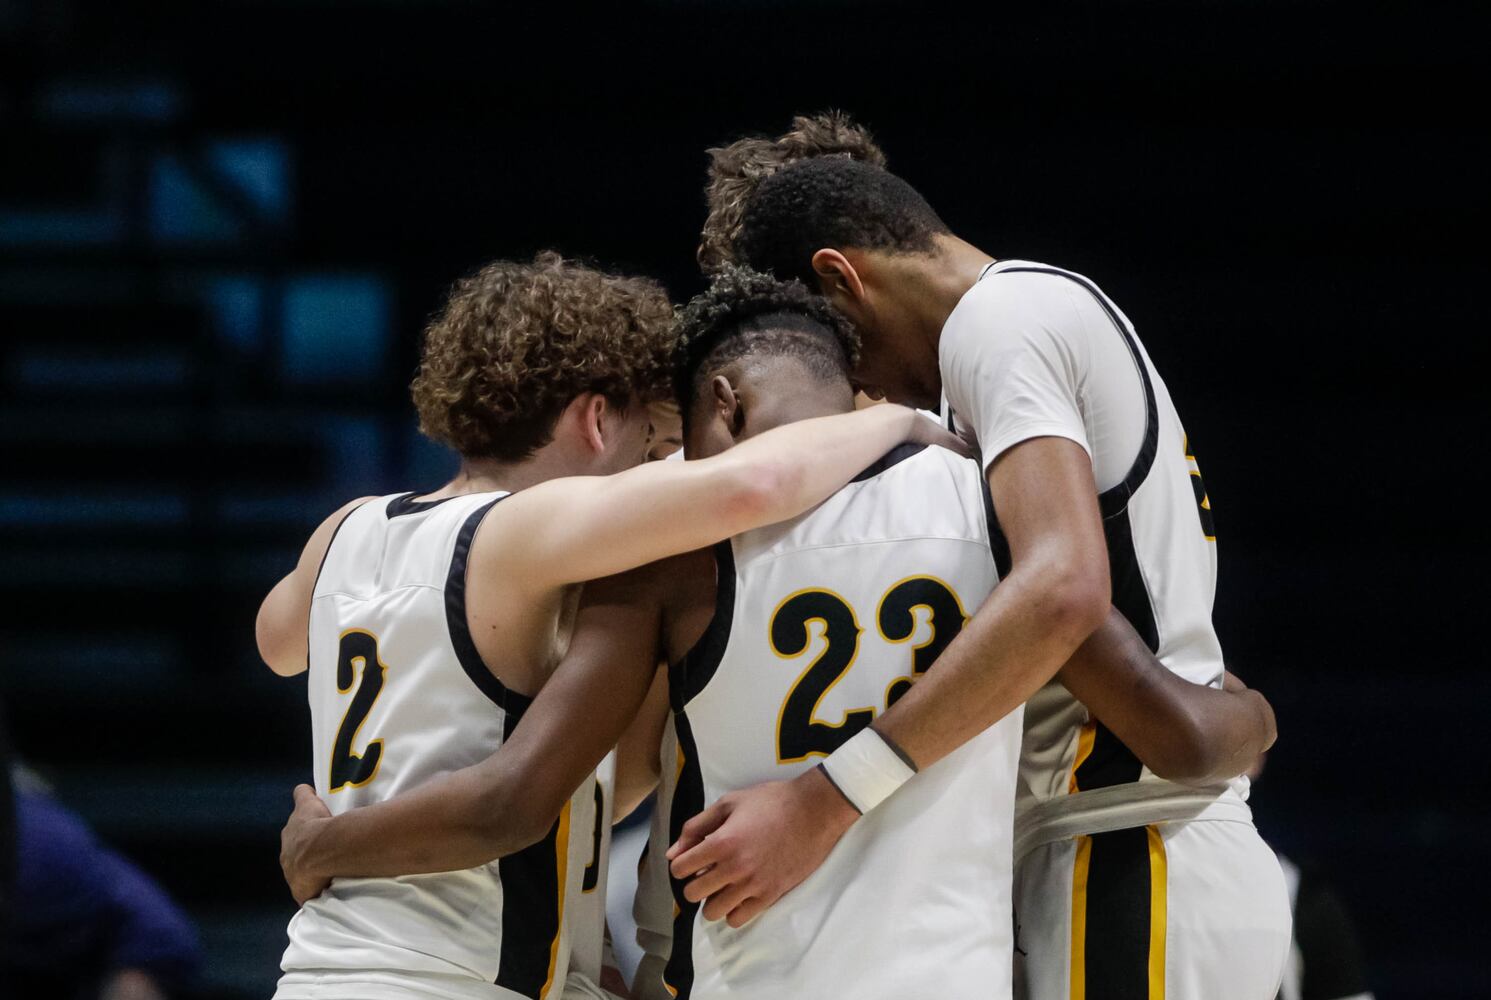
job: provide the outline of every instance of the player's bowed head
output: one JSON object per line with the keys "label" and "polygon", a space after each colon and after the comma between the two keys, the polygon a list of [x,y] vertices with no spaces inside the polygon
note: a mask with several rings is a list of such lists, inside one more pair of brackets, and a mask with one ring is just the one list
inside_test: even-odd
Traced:
{"label": "player's bowed head", "polygon": [[750,137],[707,150],[709,161],[705,193],[708,212],[697,253],[698,263],[706,273],[713,274],[728,264],[741,262],[735,247],[740,237],[745,207],[760,182],[792,162],[819,157],[834,157],[857,160],[878,167],[886,166],[886,157],[868,130],[841,111],[830,110],[819,114],[795,116],[789,130],[776,138]]}
{"label": "player's bowed head", "polygon": [[849,412],[854,408],[850,372],[859,352],[859,338],[850,323],[799,281],[783,282],[743,267],[726,264],[715,274],[708,289],[680,311],[675,383],[690,458],[708,457],[772,428],[806,418]]}
{"label": "player's bowed head", "polygon": [[816,289],[860,331],[865,344],[856,375],[861,384],[898,402],[930,409],[939,404],[941,379],[937,366],[937,342],[945,320],[991,258],[954,235],[927,201],[909,183],[881,168],[846,158],[817,158],[789,164],[759,183],[746,205],[736,250],[743,263],[778,276],[796,278]]}
{"label": "player's bowed head", "polygon": [[425,329],[420,369],[410,388],[423,434],[456,450],[467,463],[517,464],[558,446],[566,474],[610,474],[636,465],[646,455],[650,431],[649,406],[671,399],[671,359],[675,342],[672,307],[663,287],[651,279],[611,274],[564,258],[553,252],[542,252],[531,262],[495,261],[455,285],[443,310]]}

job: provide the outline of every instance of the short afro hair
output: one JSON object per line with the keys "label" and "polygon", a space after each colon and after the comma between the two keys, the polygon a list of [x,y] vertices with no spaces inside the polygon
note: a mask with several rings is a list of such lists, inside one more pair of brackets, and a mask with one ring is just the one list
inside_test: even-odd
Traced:
{"label": "short afro hair", "polygon": [[859,352],[859,337],[849,321],[799,281],[782,281],[737,265],[726,265],[717,272],[707,290],[694,298],[679,312],[674,377],[675,390],[686,428],[702,382],[731,362],[752,355],[790,356],[800,361],[812,373],[824,379],[848,378]]}
{"label": "short afro hair", "polygon": [[564,408],[583,392],[597,392],[622,409],[635,399],[650,401],[669,397],[674,338],[672,306],[662,286],[650,279],[616,276],[543,251],[529,263],[499,261],[456,283],[443,310],[425,328],[419,371],[411,387],[422,433],[468,457],[519,461],[551,441],[555,424]]}
{"label": "short afro hair", "polygon": [[738,262],[735,245],[739,237],[745,205],[761,181],[787,164],[814,157],[838,157],[861,161],[879,167],[886,166],[886,157],[867,129],[855,123],[846,113],[832,110],[815,115],[795,116],[790,130],[775,139],[752,137],[707,150],[710,159],[705,192],[708,215],[702,231],[696,259],[707,274],[717,271],[726,264]]}
{"label": "short afro hair", "polygon": [[934,249],[934,237],[950,231],[926,200],[907,182],[884,169],[846,158],[816,158],[789,164],[763,180],[747,202],[736,247],[741,263],[784,279],[795,278],[817,287],[810,259],[821,248],[887,250],[902,253],[928,253]]}

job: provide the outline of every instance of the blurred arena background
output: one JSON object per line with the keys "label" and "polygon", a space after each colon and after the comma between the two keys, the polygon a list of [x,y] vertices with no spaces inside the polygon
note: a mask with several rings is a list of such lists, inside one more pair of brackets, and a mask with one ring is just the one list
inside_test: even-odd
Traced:
{"label": "blurred arena background", "polygon": [[955,229],[995,254],[1048,261],[1092,275],[1136,321],[1187,420],[1217,513],[1222,567],[1216,618],[1233,668],[1275,702],[1282,734],[1253,802],[1264,836],[1329,878],[1358,920],[1378,998],[1491,995],[1486,940],[1485,652],[1468,634],[1479,615],[1485,376],[1468,355],[1484,334],[1485,129],[1456,101],[1476,86],[1484,41],[1462,5],[1431,2],[1391,11],[1323,0],[1247,3],[1141,0],[1075,5],[705,2],[515,5],[405,0],[267,0],[211,4],[0,0],[0,464],[0,686],[14,750],[108,841],[159,879],[194,919],[206,948],[200,997],[267,996],[292,908],[275,857],[292,784],[309,776],[304,682],[276,679],[254,655],[252,613],[314,524],[348,497],[438,484],[454,460],[417,436],[407,394],[420,326],[450,281],[486,260],[550,247],[663,279],[678,299],[693,293],[705,147],[748,131],[779,133],[793,112],[841,107],[862,120]]}

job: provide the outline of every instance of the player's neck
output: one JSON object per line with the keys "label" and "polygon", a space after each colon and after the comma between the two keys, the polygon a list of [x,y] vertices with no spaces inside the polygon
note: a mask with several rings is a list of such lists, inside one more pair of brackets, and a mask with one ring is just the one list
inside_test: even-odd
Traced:
{"label": "player's neck", "polygon": [[847,384],[826,384],[820,379],[806,373],[798,361],[788,358],[778,358],[771,361],[752,378],[737,381],[737,387],[749,418],[750,433],[755,434],[799,421],[851,412],[855,406],[853,393]]}
{"label": "player's neck", "polygon": [[916,289],[916,294],[908,304],[916,317],[918,326],[934,345],[938,343],[943,326],[962,298],[978,281],[985,268],[994,260],[992,256],[952,234],[935,236],[935,251],[929,256],[915,255],[908,260],[908,265],[916,269],[915,279],[907,283],[907,287]]}
{"label": "player's neck", "polygon": [[551,479],[578,474],[572,465],[552,447],[546,446],[539,449],[531,456],[520,461],[510,462],[484,458],[463,458],[460,470],[452,480],[439,490],[427,495],[432,498],[496,491],[516,492]]}
{"label": "player's neck", "polygon": [[785,425],[819,417],[838,415],[854,411],[854,404],[852,396],[845,402],[838,399],[812,395],[795,397],[782,393],[771,405],[769,411],[760,414],[756,424],[759,433]]}

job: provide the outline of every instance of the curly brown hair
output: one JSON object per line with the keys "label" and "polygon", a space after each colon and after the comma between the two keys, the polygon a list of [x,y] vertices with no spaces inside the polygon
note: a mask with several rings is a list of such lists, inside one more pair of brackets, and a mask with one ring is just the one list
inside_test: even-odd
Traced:
{"label": "curly brown hair", "polygon": [[745,205],[760,182],[787,164],[803,159],[832,156],[858,160],[883,169],[887,158],[866,129],[852,121],[846,113],[832,110],[815,115],[794,117],[791,129],[777,138],[751,137],[706,151],[710,159],[705,190],[708,212],[696,258],[705,273],[714,273],[726,264],[740,262],[735,246],[741,232]]}
{"label": "curly brown hair", "polygon": [[670,364],[675,341],[672,306],[663,287],[650,279],[613,275],[543,251],[530,263],[499,261],[456,283],[442,312],[425,327],[420,368],[411,388],[422,433],[468,457],[520,461],[551,440],[561,411],[582,392],[598,392],[618,408],[670,396]]}

